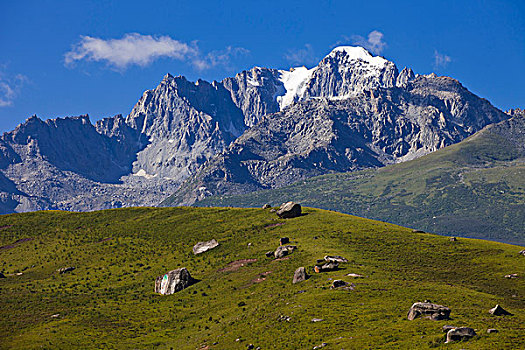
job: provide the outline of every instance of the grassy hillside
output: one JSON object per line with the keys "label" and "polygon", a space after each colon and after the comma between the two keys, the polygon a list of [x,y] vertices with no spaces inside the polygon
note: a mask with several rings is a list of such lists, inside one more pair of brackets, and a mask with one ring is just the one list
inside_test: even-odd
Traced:
{"label": "grassy hillside", "polygon": [[525,116],[517,116],[509,120],[489,127],[464,141],[415,160],[378,169],[351,173],[327,175],[299,182],[283,188],[263,191],[237,196],[210,197],[194,205],[201,206],[258,207],[266,203],[277,205],[285,201],[294,200],[309,206],[327,209],[394,223],[437,233],[489,239],[525,245],[525,132]]}
{"label": "grassy hillside", "polygon": [[[284,220],[263,209],[185,208],[132,208],[87,213],[41,212],[0,216],[0,269],[7,277],[0,279],[0,348],[71,348],[246,349],[250,343],[265,349],[310,349],[324,342],[328,344],[325,349],[445,348],[450,349],[516,349],[525,346],[525,257],[518,254],[520,247],[486,241],[463,239],[453,242],[446,237],[414,232],[398,226],[317,209],[305,209],[306,216]],[[162,296],[153,293],[154,278],[178,267],[186,267],[199,282],[174,295]],[[407,320],[406,315],[411,303],[427,299],[450,307],[452,319],[447,321]],[[480,335],[467,342],[444,345],[441,327],[445,324],[474,327]],[[345,256],[349,261],[341,270],[312,275],[312,264],[327,254]],[[288,258],[276,261],[265,257],[265,252],[276,249],[279,237],[286,237],[299,247]],[[195,257],[191,249],[196,242],[216,238],[221,246]],[[332,279],[343,279],[356,285],[353,291],[329,289]],[[305,265],[312,278],[292,285],[293,271]],[[508,317],[494,317],[486,311],[498,303],[515,315]],[[230,263],[242,259],[258,259],[251,263],[224,270]],[[57,268],[76,266],[74,271],[60,275]],[[353,280],[347,273],[357,273],[367,277]],[[520,278],[506,279],[504,275],[516,272]],[[486,334],[487,328],[497,328],[499,333]],[[281,320],[281,315],[290,317],[289,321]],[[320,322],[311,322],[313,318],[324,319]]]}

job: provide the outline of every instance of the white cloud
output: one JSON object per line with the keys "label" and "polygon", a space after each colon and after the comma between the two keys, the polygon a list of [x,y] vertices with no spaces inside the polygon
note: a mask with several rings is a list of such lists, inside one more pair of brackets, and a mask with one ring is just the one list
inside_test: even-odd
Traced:
{"label": "white cloud", "polygon": [[440,53],[436,50],[434,50],[434,69],[439,69],[439,68],[447,66],[452,60],[451,57],[445,54]]}
{"label": "white cloud", "polygon": [[384,34],[379,31],[375,30],[368,34],[367,39],[359,35],[352,35],[352,43],[355,45],[361,46],[365,48],[371,52],[377,55],[381,54],[387,46],[386,42],[383,41]]}
{"label": "white cloud", "polygon": [[304,48],[300,49],[293,50],[289,50],[285,53],[284,58],[289,62],[294,65],[309,64],[313,64],[317,62],[317,59],[314,52],[313,47],[309,44],[305,44]]}
{"label": "white cloud", "polygon": [[173,39],[168,36],[162,36],[156,37],[149,35],[142,35],[138,33],[129,33],[118,39],[109,39],[105,40],[88,36],[82,36],[80,42],[73,46],[72,50],[65,54],[65,65],[71,65],[78,61],[84,60],[91,61],[102,61],[118,69],[125,69],[131,65],[146,66],[150,64],[158,58],[165,57],[188,62],[200,70],[206,69],[215,66],[228,64],[231,57],[237,54],[241,51],[248,51],[244,49],[228,47],[225,51],[221,52],[210,53],[203,57],[200,52],[196,42],[186,43]]}
{"label": "white cloud", "polygon": [[19,74],[13,77],[8,77],[2,72],[0,72],[0,107],[5,107],[12,106],[16,97],[18,96],[24,83],[28,82],[28,78],[23,75]]}

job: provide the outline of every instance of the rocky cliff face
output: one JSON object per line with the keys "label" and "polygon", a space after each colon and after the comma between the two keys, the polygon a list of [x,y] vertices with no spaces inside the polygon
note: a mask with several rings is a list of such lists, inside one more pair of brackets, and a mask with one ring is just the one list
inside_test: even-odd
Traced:
{"label": "rocky cliff face", "polygon": [[156,89],[145,92],[130,114],[126,119],[126,124],[141,134],[149,142],[137,155],[137,159],[133,164],[133,175],[148,178],[168,179],[179,182],[195,172],[202,164],[223,149],[244,132],[245,128],[243,113],[233,102],[228,91],[220,84],[216,82],[210,83],[200,80],[195,83],[189,82],[183,77],[174,77],[167,75]]}
{"label": "rocky cliff face", "polygon": [[475,96],[454,79],[429,75],[415,78],[402,87],[378,88],[350,96],[344,99],[322,98],[308,99],[292,105],[281,112],[264,117],[261,122],[246,132],[231,145],[228,150],[217,156],[205,166],[201,172],[187,180],[178,192],[164,203],[171,205],[190,204],[209,195],[240,194],[262,189],[280,187],[305,178],[333,172],[345,172],[371,167],[378,167],[415,158],[460,141],[489,124],[506,119],[506,115],[486,101]]}
{"label": "rocky cliff face", "polygon": [[[156,89],[146,91],[128,117],[117,116],[104,119],[92,125],[87,116],[55,119],[45,121],[32,117],[11,132],[3,135],[1,145],[0,165],[11,186],[3,185],[3,203],[9,202],[11,207],[3,212],[48,209],[87,210],[136,205],[154,205],[176,189],[183,180],[195,172],[201,165],[228,145],[244,131],[244,114],[231,100],[230,93],[221,84],[199,81],[192,83],[183,78],[167,75]],[[13,193],[13,186],[22,192]]]}
{"label": "rocky cliff face", "polygon": [[256,67],[219,82],[189,82],[184,77],[167,75],[155,89],[146,91],[127,117],[118,116],[104,119],[92,125],[87,116],[42,121],[35,116],[0,138],[0,212],[8,212],[44,209],[88,210],[138,205],[155,205],[175,191],[188,179],[173,204],[190,203],[200,197],[220,193],[240,193],[260,188],[275,187],[304,178],[335,171],[349,171],[366,167],[375,167],[416,157],[461,140],[486,125],[508,117],[471,93],[454,80],[435,76],[416,76],[408,67],[399,72],[394,63],[371,55],[363,48],[341,47],[335,49],[314,68],[298,67],[286,71]]}

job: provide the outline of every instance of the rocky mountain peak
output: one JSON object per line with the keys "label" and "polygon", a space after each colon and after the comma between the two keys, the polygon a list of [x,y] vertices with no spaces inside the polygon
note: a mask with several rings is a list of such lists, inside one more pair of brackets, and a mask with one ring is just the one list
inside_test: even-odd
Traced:
{"label": "rocky mountain peak", "polygon": [[[394,63],[378,56],[374,56],[362,47],[342,46],[334,49],[315,67],[309,69],[305,67],[298,67],[289,71],[280,71],[280,79],[285,89],[284,94],[277,98],[281,110],[289,105],[298,101],[322,97],[333,99],[345,99],[356,95],[366,90],[371,90],[379,88],[388,88],[396,86],[398,77],[398,70]],[[406,83],[414,77],[413,72],[406,70],[400,82]]]}
{"label": "rocky mountain peak", "polygon": [[375,66],[379,68],[383,68],[387,64],[391,62],[379,56],[374,56],[369,52],[365,48],[357,46],[340,46],[335,48],[327,55],[323,61],[329,58],[334,58],[338,61],[347,65],[351,63],[351,61],[358,60],[365,62],[371,66]]}

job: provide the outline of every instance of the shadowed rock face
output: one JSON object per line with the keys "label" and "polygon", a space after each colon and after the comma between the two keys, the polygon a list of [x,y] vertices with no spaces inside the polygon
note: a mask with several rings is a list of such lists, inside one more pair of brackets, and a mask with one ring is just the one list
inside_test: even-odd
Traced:
{"label": "shadowed rock face", "polygon": [[298,267],[294,273],[293,280],[293,284],[298,283],[304,281],[308,278],[308,276],[304,267]]}
{"label": "shadowed rock face", "polygon": [[457,328],[453,328],[451,329],[447,332],[446,343],[449,343],[454,341],[458,341],[467,340],[477,335],[473,328],[467,327],[459,327]]}
{"label": "shadowed rock face", "polygon": [[459,141],[486,125],[509,117],[473,94],[453,79],[434,76],[416,76],[408,67],[399,72],[394,63],[371,55],[361,48],[338,48],[325,57],[316,67],[292,69],[288,71],[256,67],[219,82],[189,82],[183,77],[166,76],[156,88],[145,92],[127,117],[118,116],[103,119],[92,125],[87,116],[42,121],[35,116],[0,138],[0,213],[48,209],[76,210],[80,211],[142,205],[156,205],[178,189],[184,181],[188,180],[166,205],[189,204],[210,195],[244,193],[263,188],[279,187],[308,177],[336,171],[349,171],[407,160]]}
{"label": "shadowed rock face", "polygon": [[498,304],[495,307],[489,310],[489,313],[496,316],[503,316],[507,315],[511,316],[513,314],[504,309]]}
{"label": "shadowed rock face", "polygon": [[181,268],[174,270],[170,271],[164,275],[157,277],[155,283],[155,292],[164,295],[168,295],[173,294],[181,290],[186,288],[196,282],[195,281],[186,268]]}

